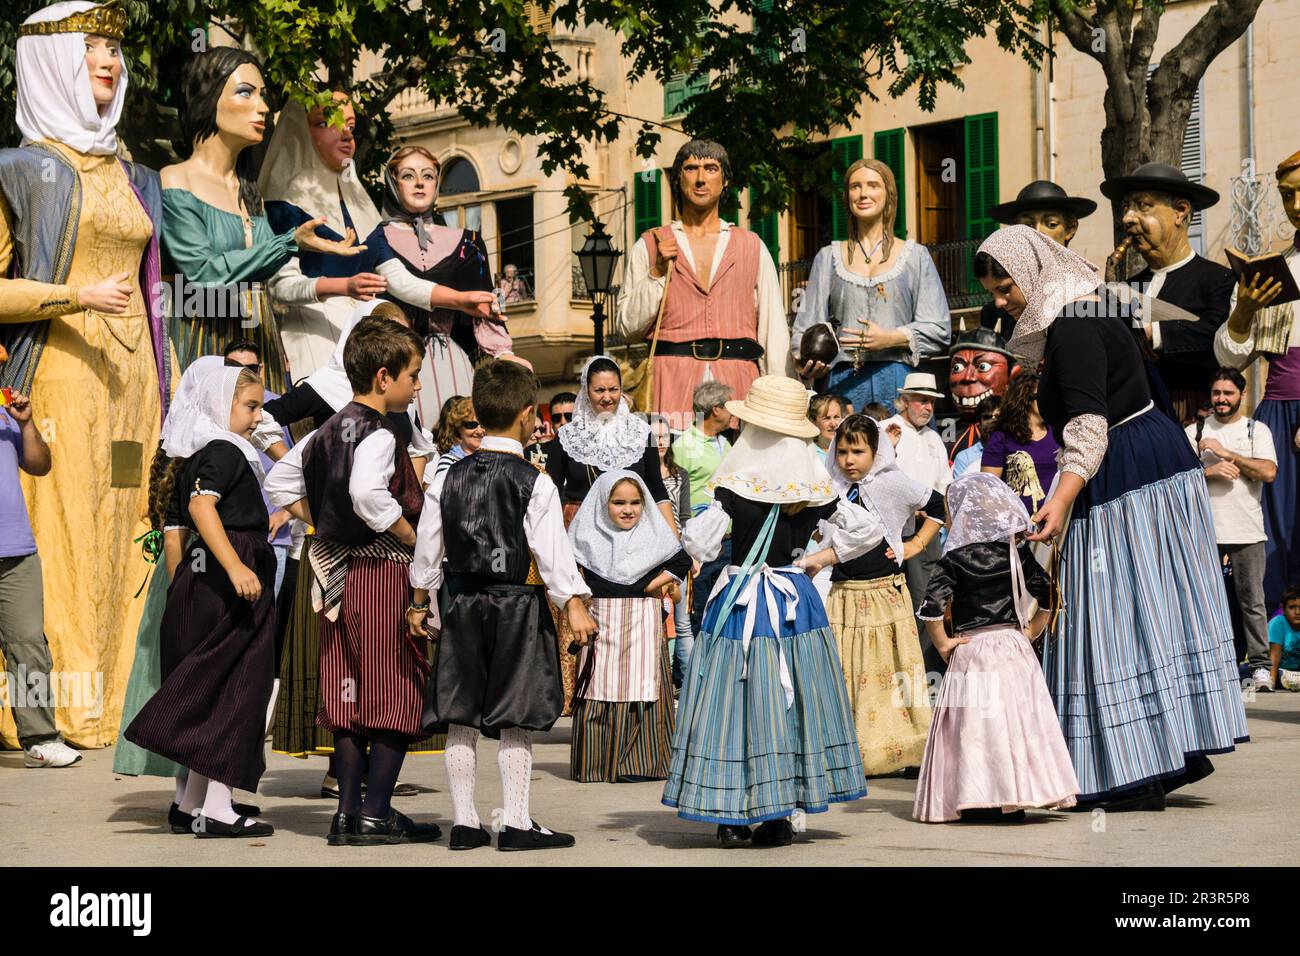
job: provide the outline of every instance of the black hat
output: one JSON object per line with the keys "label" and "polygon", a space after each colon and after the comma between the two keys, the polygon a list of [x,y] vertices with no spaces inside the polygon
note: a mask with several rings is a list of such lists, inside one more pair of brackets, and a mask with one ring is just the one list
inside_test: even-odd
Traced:
{"label": "black hat", "polygon": [[1160,163],[1147,163],[1135,170],[1132,174],[1104,181],[1100,187],[1102,194],[1111,200],[1122,200],[1125,195],[1135,192],[1147,190],[1164,192],[1187,199],[1196,211],[1216,205],[1220,198],[1218,192],[1191,180],[1181,171],[1169,165]]}
{"label": "black hat", "polygon": [[992,329],[981,326],[961,334],[952,342],[948,355],[950,359],[959,351],[972,349],[981,351],[996,352],[1004,355],[1015,364],[1015,355],[1008,349],[1006,341],[1003,337]]}
{"label": "black hat", "polygon": [[1015,201],[995,205],[990,212],[991,218],[1002,224],[1013,224],[1019,214],[1026,211],[1047,210],[1059,210],[1077,218],[1084,218],[1096,210],[1098,203],[1085,197],[1070,197],[1063,188],[1050,181],[1039,180],[1032,182],[1020,190]]}

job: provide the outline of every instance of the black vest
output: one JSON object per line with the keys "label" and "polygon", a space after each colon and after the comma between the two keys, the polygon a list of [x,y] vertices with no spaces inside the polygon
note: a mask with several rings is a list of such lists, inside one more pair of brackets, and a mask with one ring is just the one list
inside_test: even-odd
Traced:
{"label": "black vest", "polygon": [[355,451],[362,441],[377,430],[384,429],[393,434],[395,443],[395,471],[388,488],[402,509],[403,516],[414,526],[418,523],[423,495],[405,444],[386,417],[365,406],[352,401],[330,418],[316,431],[303,454],[303,475],[316,534],[331,542],[350,547],[370,545],[378,536],[354,511],[349,491],[349,483]]}
{"label": "black vest", "polygon": [[440,498],[447,566],[451,574],[520,585],[527,583],[532,557],[525,535],[524,519],[539,472],[523,458],[513,453],[481,449],[451,465],[446,474]]}

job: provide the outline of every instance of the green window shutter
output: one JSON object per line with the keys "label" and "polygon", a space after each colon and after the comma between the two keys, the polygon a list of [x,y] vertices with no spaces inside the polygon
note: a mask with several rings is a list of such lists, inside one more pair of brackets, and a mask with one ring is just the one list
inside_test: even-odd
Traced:
{"label": "green window shutter", "polygon": [[896,237],[905,239],[907,235],[905,168],[905,144],[906,130],[902,128],[876,132],[873,138],[873,157],[885,163],[894,175],[898,197],[894,233]]}
{"label": "green window shutter", "polygon": [[686,77],[679,74],[668,80],[664,85],[664,96],[663,111],[665,117],[676,116],[680,111],[685,98]]}
{"label": "green window shutter", "polygon": [[779,262],[778,214],[774,212],[755,218],[754,214],[755,200],[752,188],[749,193],[750,208],[749,219],[750,228],[768,248],[774,262]]}
{"label": "green window shutter", "polygon": [[[775,43],[770,39],[758,35],[757,27],[755,29],[755,45],[761,48],[763,57],[767,62],[772,63],[779,61],[780,53]],[[756,0],[754,7],[755,11],[771,11],[774,0]]]}
{"label": "green window shutter", "polygon": [[833,168],[832,193],[832,240],[837,241],[846,240],[848,235],[847,220],[847,212],[843,200],[844,175],[848,167],[863,157],[863,139],[861,134],[832,140],[831,145]]}
{"label": "green window shutter", "polygon": [[999,201],[998,134],[997,112],[965,117],[965,158],[966,234],[969,239],[983,239],[993,232],[998,225],[990,216],[991,210]]}
{"label": "green window shutter", "polygon": [[720,212],[722,218],[734,224],[739,224],[739,198],[738,191],[733,187],[729,185],[724,190],[720,205]]}
{"label": "green window shutter", "polygon": [[635,235],[639,238],[645,231],[661,226],[661,186],[662,170],[656,169],[637,174],[634,178],[634,191]]}

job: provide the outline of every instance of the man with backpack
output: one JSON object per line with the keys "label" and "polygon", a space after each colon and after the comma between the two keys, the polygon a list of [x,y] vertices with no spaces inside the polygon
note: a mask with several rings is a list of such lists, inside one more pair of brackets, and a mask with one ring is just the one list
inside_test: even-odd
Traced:
{"label": "man with backpack", "polygon": [[1265,424],[1245,417],[1240,410],[1246,382],[1236,369],[1220,368],[1211,380],[1212,417],[1186,427],[1187,435],[1203,464],[1208,485],[1220,558],[1231,561],[1233,587],[1241,612],[1245,635],[1248,667],[1257,690],[1272,691],[1267,629],[1267,613],[1263,592],[1265,536],[1260,498],[1262,483],[1273,482],[1278,468],[1271,433]]}

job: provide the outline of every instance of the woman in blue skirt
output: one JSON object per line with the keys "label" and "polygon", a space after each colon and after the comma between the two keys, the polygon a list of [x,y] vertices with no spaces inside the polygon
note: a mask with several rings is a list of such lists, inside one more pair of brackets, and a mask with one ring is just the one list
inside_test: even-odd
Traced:
{"label": "woman in blue skirt", "polygon": [[1154,408],[1141,350],[1129,327],[1132,317],[1101,283],[1090,263],[1026,226],[1011,226],[989,236],[975,258],[975,273],[998,306],[1017,319],[1011,350],[1035,363],[1042,360],[1038,402],[1041,413],[1062,447],[1058,479],[1032,520],[1040,529],[1028,539],[1060,544],[1061,614],[1044,653],[1043,666],[1079,782],[1079,809],[1163,810],[1166,793],[1214,771],[1206,755],[1228,752],[1248,738],[1206,484],[1199,462],[1178,425]]}
{"label": "woman in blue skirt", "polygon": [[808,441],[818,432],[807,419],[808,392],[793,379],[766,375],[753,382],[745,400],[727,402],[727,410],[746,423],[739,440],[720,465],[711,482],[715,503],[685,526],[682,545],[701,564],[715,558],[730,525],[733,555],[745,559],[722,572],[713,590],[693,650],[681,696],[669,775],[662,801],[685,819],[717,824],[721,845],[789,845],[793,840],[792,812],[826,812],[830,803],[862,798],[867,788],[835,639],[812,579],[795,563],[820,523],[839,560],[855,557],[880,543],[882,530],[868,512],[840,514],[829,475]]}

